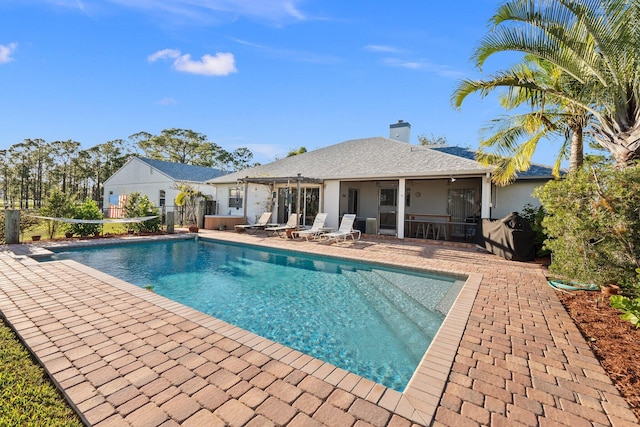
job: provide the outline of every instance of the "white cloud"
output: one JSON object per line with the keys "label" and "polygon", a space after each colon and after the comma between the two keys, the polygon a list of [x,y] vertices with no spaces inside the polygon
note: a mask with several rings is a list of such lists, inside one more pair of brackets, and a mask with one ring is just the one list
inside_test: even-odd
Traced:
{"label": "white cloud", "polygon": [[196,74],[216,76],[225,76],[237,72],[235,65],[235,60],[232,53],[218,53],[214,56],[207,54],[203,55],[200,61],[191,60],[190,55],[186,54],[179,57],[175,60],[173,65],[176,70]]}
{"label": "white cloud", "polygon": [[242,39],[234,38],[230,37],[229,39],[239,44],[261,50],[265,54],[277,58],[282,58],[293,61],[298,62],[318,64],[331,64],[340,62],[340,58],[330,55],[320,54],[312,52],[293,50],[281,49],[259,44]]}
{"label": "white cloud", "polygon": [[[238,17],[244,17],[261,21],[266,21],[278,25],[305,20],[308,18],[296,6],[303,0],[103,0],[104,2],[115,4],[121,7],[139,10],[156,14],[160,13],[172,17],[172,22],[176,22],[175,18],[184,23],[191,22],[198,22],[208,24],[238,19]],[[40,0],[61,4],[66,4],[71,7],[75,0]]]}
{"label": "white cloud", "polygon": [[431,63],[426,61],[415,61],[403,60],[395,58],[385,58],[384,63],[389,66],[429,72],[443,77],[457,79],[463,78],[466,74],[462,72],[451,69],[449,66]]}
{"label": "white cloud", "polygon": [[365,46],[365,49],[373,52],[394,53],[396,53],[400,51],[396,48],[391,46],[383,45],[369,45]]}
{"label": "white cloud", "polygon": [[235,59],[233,53],[223,52],[219,52],[214,55],[206,54],[202,56],[200,60],[192,60],[190,54],[182,54],[179,50],[171,49],[163,49],[148,56],[149,62],[154,62],[160,59],[173,59],[173,68],[178,71],[209,76],[225,76],[237,72],[235,65]]}
{"label": "white cloud", "polygon": [[156,60],[168,58],[174,58],[172,59],[178,58],[181,54],[182,53],[178,50],[172,49],[163,49],[153,54],[148,56],[148,61],[151,62],[155,62]]}
{"label": "white cloud", "polygon": [[158,103],[160,105],[165,106],[177,104],[177,102],[174,98],[168,97],[164,97],[166,98],[162,98]]}
{"label": "white cloud", "polygon": [[0,64],[11,62],[13,59],[11,56],[15,51],[17,48],[17,43],[11,43],[7,45],[0,45]]}

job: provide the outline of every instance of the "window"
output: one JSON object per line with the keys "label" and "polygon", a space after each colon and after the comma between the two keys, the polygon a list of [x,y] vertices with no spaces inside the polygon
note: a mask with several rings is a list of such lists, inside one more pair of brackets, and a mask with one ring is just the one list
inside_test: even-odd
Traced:
{"label": "window", "polygon": [[160,190],[159,199],[159,205],[160,207],[164,207],[166,202],[166,194],[165,190]]}
{"label": "window", "polygon": [[397,188],[381,188],[379,194],[380,202],[380,206],[390,206],[394,207],[397,206]]}
{"label": "window", "polygon": [[229,208],[241,208],[243,205],[243,191],[241,187],[232,187],[230,188],[229,189],[229,205],[228,203]]}

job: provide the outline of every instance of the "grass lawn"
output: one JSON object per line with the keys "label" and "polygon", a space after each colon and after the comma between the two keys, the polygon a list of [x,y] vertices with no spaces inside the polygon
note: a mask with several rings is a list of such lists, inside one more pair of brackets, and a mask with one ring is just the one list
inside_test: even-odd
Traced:
{"label": "grass lawn", "polygon": [[30,354],[7,325],[0,318],[0,426],[83,426],[83,424],[51,382],[41,367],[34,362]]}
{"label": "grass lawn", "polygon": [[[40,235],[42,240],[49,239],[49,235],[45,221],[41,221],[39,225],[23,233],[21,240],[25,242],[29,242],[32,241],[32,235]],[[120,223],[115,223],[113,224],[104,224],[101,234],[121,234],[127,232],[126,224]],[[65,237],[64,227],[60,226],[54,237],[54,238],[61,238]]]}

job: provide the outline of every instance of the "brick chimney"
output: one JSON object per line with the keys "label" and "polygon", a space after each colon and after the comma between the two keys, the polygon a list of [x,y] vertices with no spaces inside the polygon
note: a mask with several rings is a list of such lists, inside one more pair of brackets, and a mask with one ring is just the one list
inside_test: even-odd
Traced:
{"label": "brick chimney", "polygon": [[400,119],[398,122],[390,125],[390,139],[392,139],[408,143],[410,143],[410,132],[411,124]]}

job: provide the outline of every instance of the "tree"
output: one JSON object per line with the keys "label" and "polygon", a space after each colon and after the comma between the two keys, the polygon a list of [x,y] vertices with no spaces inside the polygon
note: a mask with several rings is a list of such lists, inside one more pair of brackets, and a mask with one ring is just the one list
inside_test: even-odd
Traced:
{"label": "tree", "polygon": [[87,184],[90,197],[96,201],[102,207],[103,187],[104,181],[121,167],[123,166],[130,154],[123,140],[118,139],[94,146],[83,153],[86,157],[86,171],[88,180]]}
{"label": "tree", "polygon": [[546,212],[542,224],[548,237],[544,245],[553,252],[553,261],[549,270],[580,281],[602,285],[614,283],[627,287],[635,287],[638,291],[639,279],[636,271],[640,266],[640,217],[637,210],[640,205],[640,165],[622,169],[614,168],[609,165],[593,165],[570,174],[563,180],[550,181],[534,193],[541,200]]}
{"label": "tree", "polygon": [[[59,188],[54,188],[50,193],[40,211],[40,215],[55,218],[66,218],[70,217],[75,213],[74,208],[73,199],[64,193]],[[46,220],[49,239],[53,239],[56,233],[59,228],[60,222],[56,220]]]}
{"label": "tree", "polygon": [[[564,143],[554,164],[553,175],[559,176],[562,159],[570,157],[570,170],[577,170],[582,166],[584,151],[583,147],[584,129],[588,124],[591,117],[585,110],[547,92],[547,87],[581,96],[577,93],[582,87],[556,66],[538,57],[527,55],[522,63],[494,75],[488,80],[462,81],[454,93],[452,100],[455,106],[459,107],[464,99],[470,94],[479,92],[482,97],[499,88],[508,90],[500,98],[501,104],[507,111],[519,111],[511,116],[504,116],[494,120],[482,133],[489,136],[482,138],[476,157],[478,161],[486,165],[496,165],[493,176],[494,183],[505,185],[513,181],[518,173],[529,169],[532,157],[541,140],[556,136],[564,137]],[[530,111],[522,113],[520,107],[528,104]]]}
{"label": "tree", "polygon": [[557,67],[575,86],[568,92],[566,86],[556,87],[534,86],[531,81],[512,82],[512,86],[541,93],[556,100],[562,100],[577,110],[583,110],[592,117],[590,128],[596,142],[611,153],[620,168],[630,165],[640,158],[640,33],[636,24],[640,19],[640,3],[636,0],[509,0],[502,4],[490,21],[494,27],[482,41],[473,56],[477,66],[481,68],[489,56],[499,52],[523,52],[542,59]]}
{"label": "tree", "polygon": [[253,154],[248,148],[240,147],[231,152],[221,149],[220,148],[220,153],[216,158],[216,167],[224,171],[228,172],[241,170],[252,166],[251,161],[253,158]]}
{"label": "tree", "polygon": [[293,149],[288,152],[287,157],[291,157],[296,155],[306,153],[307,151],[306,147],[302,146],[301,147],[297,149]]}
{"label": "tree", "polygon": [[62,193],[67,193],[68,181],[70,178],[70,172],[69,170],[72,158],[76,156],[80,148],[80,143],[69,139],[65,141],[55,141],[51,144],[53,153],[59,162],[60,176],[60,185]]}
{"label": "tree", "polygon": [[418,136],[418,140],[421,146],[443,146],[447,145],[447,138],[444,136],[436,136],[432,134],[429,137],[423,134]]}
{"label": "tree", "polygon": [[206,135],[191,130],[171,128],[163,130],[160,135],[152,135],[146,132],[140,132],[130,136],[130,139],[134,140],[147,157],[154,159],[178,163],[212,167],[216,164],[217,158],[222,152],[222,148],[211,142],[207,141]]}
{"label": "tree", "polygon": [[9,151],[5,149],[0,151],[0,167],[2,182],[2,194],[4,206],[9,206],[9,183],[11,179],[10,173],[11,169],[9,166]]}
{"label": "tree", "polygon": [[174,200],[175,205],[179,207],[184,207],[185,211],[183,217],[188,226],[193,226],[197,225],[196,208],[196,204],[199,197],[202,197],[202,193],[192,185],[187,183],[182,183],[176,186],[179,191]]}
{"label": "tree", "polygon": [[156,232],[160,230],[162,220],[160,216],[158,208],[154,206],[146,195],[143,195],[139,192],[135,192],[128,195],[126,204],[125,205],[125,214],[127,218],[134,218],[152,216],[156,216],[158,217],[139,223],[127,223],[127,230],[133,232]]}

